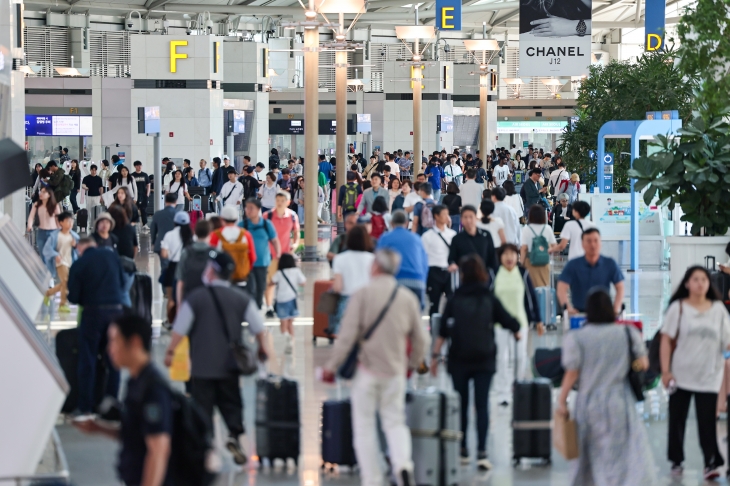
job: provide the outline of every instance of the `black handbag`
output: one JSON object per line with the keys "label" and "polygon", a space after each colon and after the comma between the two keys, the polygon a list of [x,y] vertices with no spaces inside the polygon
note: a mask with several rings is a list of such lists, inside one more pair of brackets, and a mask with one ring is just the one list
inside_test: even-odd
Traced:
{"label": "black handbag", "polygon": [[219,301],[213,289],[208,288],[220,318],[226,340],[229,346],[226,366],[231,373],[237,375],[251,375],[256,372],[258,368],[256,355],[250,348],[239,342],[232,342],[230,336],[223,311]]}
{"label": "black handbag", "polygon": [[123,269],[125,273],[131,274],[136,273],[137,268],[134,259],[126,256],[120,256],[121,264]]}
{"label": "black handbag", "polygon": [[[357,368],[358,358],[360,345],[357,341],[353,346],[350,352],[341,366],[338,371],[339,376],[345,379],[351,379],[354,375]],[[387,303],[381,311],[375,321],[368,330],[362,337],[363,342],[368,340],[383,319],[388,310],[393,302],[400,285],[396,285]]]}
{"label": "black handbag", "polygon": [[629,352],[630,364],[627,377],[632,391],[638,402],[644,401],[643,385],[644,381],[644,372],[640,367],[639,363],[634,354],[633,350],[632,341],[629,328],[626,325],[625,330],[629,347]]}

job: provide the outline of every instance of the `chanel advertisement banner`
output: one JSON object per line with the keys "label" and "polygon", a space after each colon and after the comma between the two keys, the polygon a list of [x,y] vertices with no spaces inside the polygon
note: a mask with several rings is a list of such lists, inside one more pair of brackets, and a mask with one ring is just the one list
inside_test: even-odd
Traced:
{"label": "chanel advertisement banner", "polygon": [[592,0],[522,0],[520,8],[520,64],[519,77],[544,76],[578,76],[588,74],[588,68],[591,63],[591,18]]}

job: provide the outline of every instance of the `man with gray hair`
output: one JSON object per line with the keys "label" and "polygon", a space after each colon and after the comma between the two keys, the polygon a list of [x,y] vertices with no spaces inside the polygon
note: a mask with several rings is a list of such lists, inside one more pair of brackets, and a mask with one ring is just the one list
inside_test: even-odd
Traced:
{"label": "man with gray hair", "polygon": [[398,283],[413,291],[418,298],[422,308],[425,302],[425,291],[429,268],[427,255],[420,237],[407,229],[408,223],[408,217],[403,210],[395,210],[392,215],[391,224],[393,230],[382,235],[378,240],[377,249],[390,249],[398,253],[401,258],[400,268],[395,276]]}
{"label": "man with gray hair", "polygon": [[[405,408],[406,374],[408,369],[416,369],[423,360],[427,345],[425,333],[422,329],[419,304],[412,292],[399,285],[394,276],[398,271],[401,261],[399,254],[391,249],[381,249],[376,251],[371,273],[372,278],[369,284],[359,290],[350,297],[331,356],[323,371],[323,381],[333,381],[335,372],[344,361],[355,343],[359,343],[359,365],[353,380],[351,393],[354,445],[361,476],[361,484],[367,486],[382,485],[384,477],[380,462],[380,448],[376,415],[380,417],[382,428],[386,436],[391,463],[400,486],[414,485],[410,431],[406,425]],[[372,326],[376,326],[368,340],[362,338]],[[411,343],[411,355],[407,355],[406,348],[408,339]]]}

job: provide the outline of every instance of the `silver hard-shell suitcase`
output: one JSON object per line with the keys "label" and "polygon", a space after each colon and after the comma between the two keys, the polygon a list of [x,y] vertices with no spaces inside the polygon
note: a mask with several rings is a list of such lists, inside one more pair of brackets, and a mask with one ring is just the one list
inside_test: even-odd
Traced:
{"label": "silver hard-shell suitcase", "polygon": [[459,453],[461,436],[460,427],[460,396],[454,391],[442,391],[430,388],[425,390],[409,391],[406,397],[406,407],[407,423],[411,431],[412,439],[412,455],[414,463],[414,475],[416,484],[420,486],[450,486],[459,484]]}

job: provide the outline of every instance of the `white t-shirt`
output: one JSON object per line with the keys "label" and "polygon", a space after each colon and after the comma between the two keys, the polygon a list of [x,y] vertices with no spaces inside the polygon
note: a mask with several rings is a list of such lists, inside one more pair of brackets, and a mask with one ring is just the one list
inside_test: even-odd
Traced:
{"label": "white t-shirt", "polygon": [[400,174],[400,168],[396,162],[394,161],[390,161],[386,163],[387,166],[391,168],[391,173],[392,175],[396,175]]}
{"label": "white t-shirt", "polygon": [[684,390],[696,392],[718,393],[723,379],[725,361],[723,353],[730,344],[730,317],[722,301],[714,301],[709,311],[700,312],[686,302],[682,302],[680,320],[680,301],[675,301],[668,307],[661,332],[673,339],[677,338],[677,345],[672,355],[671,370],[678,387]]}
{"label": "white t-shirt", "polygon": [[560,191],[560,185],[561,181],[570,179],[570,175],[566,169],[557,169],[552,172],[549,180],[553,187],[555,188],[554,195],[558,195],[564,191]]}
{"label": "white t-shirt", "polygon": [[505,226],[504,222],[500,217],[491,216],[490,222],[486,224],[482,223],[481,221],[477,222],[477,227],[489,231],[493,241],[495,249],[501,247],[501,239],[499,235],[499,229],[504,230]]}
{"label": "white t-shirt", "polygon": [[518,216],[518,217],[522,217],[524,213],[524,202],[519,194],[515,194],[510,196],[506,196],[504,202],[508,205],[514,209]]}
{"label": "white t-shirt", "polygon": [[303,285],[306,283],[306,279],[299,267],[294,267],[282,270],[286,277],[292,285],[289,285],[281,271],[277,271],[271,279],[272,283],[276,284],[275,299],[277,302],[282,303],[289,302],[296,299],[298,294],[294,291],[299,285]]}
{"label": "white t-shirt", "polygon": [[[595,227],[593,223],[584,219],[580,219],[580,224],[575,220],[570,220],[566,222],[560,234],[560,238],[569,240],[571,243],[569,246],[568,260],[570,260],[584,256],[584,250],[582,246],[582,235],[585,230]],[[580,226],[582,225],[582,231]]]}
{"label": "white t-shirt", "polygon": [[341,294],[346,296],[350,296],[369,283],[372,264],[374,260],[374,253],[348,250],[335,256],[333,260],[333,273],[341,275],[343,282],[343,288]]}
{"label": "white t-shirt", "polygon": [[494,175],[495,181],[498,186],[502,186],[508,179],[510,172],[508,165],[500,166],[499,165],[494,168]]}
{"label": "white t-shirt", "polygon": [[445,179],[447,183],[454,181],[459,186],[463,181],[463,172],[460,166],[456,163],[452,165],[445,165],[444,168]]}
{"label": "white t-shirt", "polygon": [[183,243],[180,234],[180,227],[175,227],[174,229],[166,233],[161,243],[161,249],[167,250],[169,262],[179,262],[183,248]]}
{"label": "white t-shirt", "polygon": [[184,204],[185,200],[185,195],[186,187],[180,183],[176,182],[171,182],[169,188],[167,192],[170,193],[177,193],[177,200],[176,204]]}
{"label": "white t-shirt", "polygon": [[545,237],[549,245],[557,244],[552,227],[545,225],[531,223],[524,226],[522,232],[522,237],[521,242],[522,246],[527,246],[528,253],[532,247],[532,242],[535,235],[540,236],[541,232],[543,237]]}
{"label": "white t-shirt", "polygon": [[267,208],[271,208],[275,207],[276,195],[278,191],[278,184],[274,183],[269,187],[267,183],[260,187],[260,194],[262,194],[260,201],[263,207]]}
{"label": "white t-shirt", "polygon": [[[403,206],[404,209],[411,207],[420,202],[423,202],[422,198],[414,190],[405,196]],[[413,212],[407,214],[412,222],[413,217]]]}

